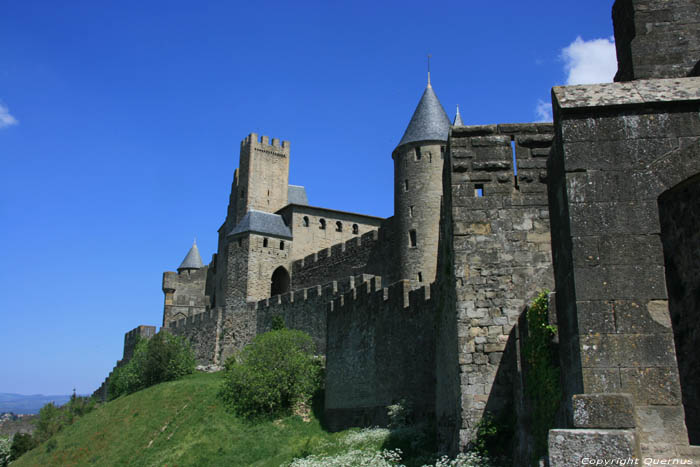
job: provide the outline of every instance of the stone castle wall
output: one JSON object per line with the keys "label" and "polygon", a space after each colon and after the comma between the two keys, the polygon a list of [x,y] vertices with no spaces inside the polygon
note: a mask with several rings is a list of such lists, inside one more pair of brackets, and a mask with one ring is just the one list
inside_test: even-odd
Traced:
{"label": "stone castle wall", "polygon": [[395,273],[391,270],[395,264],[393,260],[394,254],[390,221],[386,221],[383,227],[377,230],[371,231],[342,243],[337,244],[325,249],[319,250],[303,259],[292,262],[291,272],[292,276],[292,290],[306,288],[332,280],[360,274],[369,274],[381,276],[388,282],[395,278]]}
{"label": "stone castle wall", "polygon": [[205,287],[209,268],[205,267],[197,270],[184,270],[181,272],[165,272],[163,275],[162,289],[165,296],[165,301],[163,319],[163,326],[167,326],[172,321],[195,315],[204,311],[209,303],[209,299],[205,294]]}
{"label": "stone castle wall", "polygon": [[[438,277],[437,384],[436,414],[439,440],[442,448],[453,452],[466,446],[474,437],[477,424],[486,411],[495,416],[514,409],[513,392],[515,372],[515,338],[512,331],[525,307],[539,291],[553,286],[546,188],[546,160],[553,136],[551,124],[502,125],[452,127],[444,171],[444,205]],[[514,150],[517,162],[517,177],[513,168]]]}
{"label": "stone castle wall", "polygon": [[[557,131],[549,168],[549,192],[561,349],[562,378],[569,421],[573,425],[573,396],[577,394],[606,393],[632,394],[641,452],[675,456],[677,447],[688,443],[673,333],[690,338],[688,326],[694,320],[683,295],[668,294],[666,279],[673,268],[664,263],[664,241],[674,246],[667,259],[674,263],[678,254],[698,258],[688,248],[694,241],[692,212],[697,213],[697,198],[692,205],[688,203],[689,192],[675,190],[696,176],[700,173],[700,118],[700,78],[646,80],[621,83],[553,88],[553,101]],[[696,271],[682,260],[675,271],[681,275],[681,282],[674,281],[670,289],[693,282]]]}
{"label": "stone castle wall", "polygon": [[251,342],[256,335],[270,330],[274,318],[278,316],[284,320],[286,327],[304,331],[313,338],[318,354],[325,355],[327,347],[327,314],[333,308],[332,301],[338,295],[352,290],[361,284],[372,279],[381,283],[381,278],[367,275],[360,275],[292,292],[256,302],[252,302],[241,308],[230,310],[211,310],[189,318],[171,322],[168,329],[174,334],[186,337],[192,344],[198,365],[221,364],[231,355]]}
{"label": "stone castle wall", "polygon": [[387,424],[387,405],[404,401],[410,406],[417,422],[433,416],[435,400],[435,353],[435,308],[430,296],[430,288],[424,287],[411,291],[409,281],[401,281],[382,289],[380,280],[372,279],[333,300],[333,308],[328,315],[328,341],[326,364],[325,410],[330,428],[334,430],[352,426],[373,426]]}
{"label": "stone castle wall", "polygon": [[[347,241],[358,236],[379,228],[383,223],[385,219],[308,206],[289,205],[278,212],[292,231],[294,239],[291,246],[291,254],[290,259],[294,261],[299,260],[319,251]],[[326,227],[322,228],[321,220]],[[312,285],[320,283],[315,281]]]}

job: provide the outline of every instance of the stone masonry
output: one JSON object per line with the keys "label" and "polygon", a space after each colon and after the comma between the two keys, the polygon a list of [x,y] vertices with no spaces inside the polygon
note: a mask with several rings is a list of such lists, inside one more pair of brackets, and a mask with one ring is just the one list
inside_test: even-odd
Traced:
{"label": "stone masonry", "polygon": [[[437,445],[450,455],[469,448],[485,415],[511,415],[515,436],[502,442],[513,449],[514,466],[535,454],[530,430],[532,401],[525,399],[528,365],[521,352],[528,338],[525,308],[542,289],[550,289],[550,323],[559,326],[552,348],[558,355],[563,396],[556,421],[549,433],[549,466],[579,465],[586,457],[684,459],[700,463],[700,366],[698,359],[700,288],[700,5],[697,0],[616,0],[613,15],[619,68],[615,83],[553,88],[552,95],[554,123],[463,125],[460,116],[451,124],[429,81],[402,138],[390,155],[394,161],[394,215],[386,219],[310,205],[304,186],[289,185],[290,142],[252,133],[242,140],[225,218],[218,232],[218,247],[209,264],[203,265],[195,244],[177,272],[164,272],[164,329],[188,339],[200,365],[220,365],[282,317],[287,327],[308,332],[326,361],[325,408],[330,429],[387,424],[386,406],[403,401],[413,408],[415,420],[435,421]],[[135,336],[155,333],[155,327],[140,327],[126,335],[123,363],[129,358]],[[95,394],[106,398],[107,381]]]}

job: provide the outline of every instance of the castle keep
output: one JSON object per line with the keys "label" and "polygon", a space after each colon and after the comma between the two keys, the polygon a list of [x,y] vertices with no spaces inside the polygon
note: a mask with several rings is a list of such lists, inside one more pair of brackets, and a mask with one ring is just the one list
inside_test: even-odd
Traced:
{"label": "castle keep", "polygon": [[[532,452],[531,403],[526,396],[528,365],[522,354],[528,338],[525,310],[538,291],[551,289],[549,323],[558,325],[557,344],[563,398],[548,440],[551,466],[578,465],[583,457],[651,456],[700,460],[700,284],[700,5],[697,0],[616,0],[613,15],[619,69],[613,84],[555,87],[552,91],[554,123],[464,125],[458,113],[452,124],[429,81],[404,134],[393,152],[395,215],[386,219],[314,206],[303,187],[289,184],[290,142],[251,134],[241,142],[239,168],[234,172],[227,213],[218,233],[218,250],[205,266],[195,243],[177,270],[163,274],[165,300],[162,327],[191,341],[200,365],[217,365],[270,327],[274,317],[282,317],[288,327],[309,332],[326,360],[326,412],[331,429],[386,423],[386,405],[409,400],[416,416],[434,419],[440,448],[453,453],[468,447],[484,414],[516,413],[514,458],[527,460]],[[123,362],[130,357],[136,335],[153,335],[153,326],[141,326],[126,334]]]}

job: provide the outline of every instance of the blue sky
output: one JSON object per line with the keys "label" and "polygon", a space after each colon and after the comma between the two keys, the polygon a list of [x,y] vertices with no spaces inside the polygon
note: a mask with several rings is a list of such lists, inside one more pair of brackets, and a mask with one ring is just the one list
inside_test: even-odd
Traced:
{"label": "blue sky", "polygon": [[290,183],[305,185],[312,205],[388,217],[393,211],[391,152],[400,139],[426,84],[426,54],[432,54],[432,85],[451,118],[458,104],[465,124],[524,122],[547,119],[550,87],[567,83],[610,80],[614,71],[611,13],[612,0],[601,1],[477,2],[334,2],[82,1],[0,0],[0,241],[2,256],[0,307],[0,392],[59,394],[93,392],[121,356],[124,333],[140,324],[160,325],[162,318],[161,272],[176,269],[196,236],[205,262],[216,249],[216,232],[224,217],[240,141],[251,131],[291,141]]}

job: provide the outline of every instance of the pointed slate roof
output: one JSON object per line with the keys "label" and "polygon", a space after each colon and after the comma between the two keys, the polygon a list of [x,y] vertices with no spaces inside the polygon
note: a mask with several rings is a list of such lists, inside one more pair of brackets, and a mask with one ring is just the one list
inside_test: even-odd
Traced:
{"label": "pointed slate roof", "polygon": [[453,124],[453,126],[464,126],[464,124],[461,118],[461,116],[459,111],[459,107],[457,104],[456,109],[456,113],[455,118]]}
{"label": "pointed slate roof", "polygon": [[254,233],[279,237],[283,238],[292,239],[291,231],[279,214],[274,214],[250,209],[241,220],[227,236],[233,236],[245,233]]}
{"label": "pointed slate roof", "polygon": [[442,141],[447,141],[449,130],[451,125],[449,118],[434,91],[429,80],[428,84],[401,140],[397,147],[413,142],[433,140]]}
{"label": "pointed slate roof", "polygon": [[203,265],[197,245],[195,240],[191,248],[179,267],[178,268],[178,272],[184,269],[199,269],[203,267]]}

